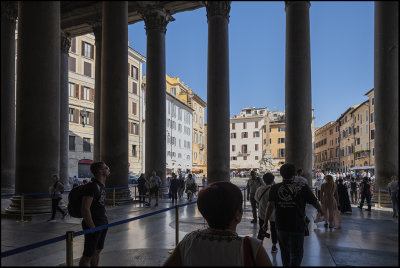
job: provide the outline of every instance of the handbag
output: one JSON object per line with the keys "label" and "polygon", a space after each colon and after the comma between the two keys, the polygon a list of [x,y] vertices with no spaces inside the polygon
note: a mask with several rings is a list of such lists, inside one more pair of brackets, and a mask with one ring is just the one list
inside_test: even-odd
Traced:
{"label": "handbag", "polygon": [[243,246],[244,262],[244,266],[255,266],[255,261],[253,260],[253,256],[250,243],[250,239],[249,236],[245,236],[244,240],[243,241]]}

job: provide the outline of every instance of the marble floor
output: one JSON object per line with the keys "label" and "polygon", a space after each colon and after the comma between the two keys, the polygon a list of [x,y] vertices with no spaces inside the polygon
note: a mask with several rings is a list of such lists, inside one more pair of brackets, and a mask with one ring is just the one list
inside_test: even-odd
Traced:
{"label": "marble floor", "polygon": [[[322,223],[310,223],[310,236],[304,238],[304,254],[302,266],[398,266],[398,218],[393,218],[390,209],[381,209],[373,208],[372,212],[361,211],[353,204],[353,213],[342,215],[342,229],[333,229],[325,228]],[[109,228],[104,249],[100,258],[99,266],[161,266],[169,255],[168,250],[175,247],[175,208],[165,212]],[[57,214],[57,222],[46,222],[50,214],[33,216],[29,222],[22,222],[2,216],[1,227],[1,252],[42,241],[62,235],[69,231],[81,231],[80,220],[67,216],[65,220],[60,219],[61,215]],[[66,244],[65,240],[0,259],[2,266],[65,266],[66,260]],[[161,199],[158,208],[153,206],[149,208],[137,203],[126,204],[113,207],[107,206],[107,212],[110,224],[121,220],[135,217],[167,208],[172,207],[169,199]],[[179,240],[190,231],[207,227],[206,223],[197,209],[196,204],[179,207]],[[246,201],[243,218],[237,229],[239,235],[257,236],[258,224],[252,224],[251,205]],[[78,265],[79,259],[83,250],[83,236],[74,237],[73,246],[74,265]],[[274,265],[282,266],[280,251],[271,255],[272,244],[270,239],[265,239],[263,244]],[[315,218],[316,210],[310,206],[307,210],[307,215],[311,218]],[[7,205],[8,200],[2,200],[2,214]],[[188,201],[184,199],[179,204],[183,204]]]}

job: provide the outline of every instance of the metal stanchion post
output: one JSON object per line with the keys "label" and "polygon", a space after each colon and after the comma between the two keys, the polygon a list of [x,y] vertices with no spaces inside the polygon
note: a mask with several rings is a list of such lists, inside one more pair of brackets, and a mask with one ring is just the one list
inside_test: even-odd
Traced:
{"label": "metal stanchion post", "polygon": [[176,227],[176,246],[178,245],[179,241],[179,205],[176,205],[175,207],[176,211],[175,215]]}
{"label": "metal stanchion post", "polygon": [[66,234],[66,266],[73,266],[73,240],[74,232],[72,231],[67,231]]}
{"label": "metal stanchion post", "polygon": [[378,208],[381,208],[381,192],[379,187],[378,190]]}
{"label": "metal stanchion post", "polygon": [[22,192],[21,197],[21,220],[19,221],[24,222],[24,195]]}
{"label": "metal stanchion post", "polygon": [[115,206],[115,186],[113,189],[113,206]]}

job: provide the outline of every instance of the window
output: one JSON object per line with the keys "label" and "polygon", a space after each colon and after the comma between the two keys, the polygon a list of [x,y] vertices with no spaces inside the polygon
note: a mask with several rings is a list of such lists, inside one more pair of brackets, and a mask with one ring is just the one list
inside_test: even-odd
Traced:
{"label": "window", "polygon": [[247,156],[245,156],[244,155],[243,160],[247,160]]}
{"label": "window", "polygon": [[235,145],[232,145],[232,150],[234,153],[235,149]]}
{"label": "window", "polygon": [[360,116],[360,124],[362,124],[362,113]]}
{"label": "window", "polygon": [[258,128],[258,121],[256,121],[255,124],[255,128]]}
{"label": "window", "polygon": [[372,131],[371,129],[371,140],[374,140],[374,130],[375,132],[374,128]]}
{"label": "window", "polygon": [[242,153],[247,153],[247,145],[242,145]]}
{"label": "window", "polygon": [[83,100],[85,100],[89,101],[90,99],[90,88],[86,87],[83,87],[83,94],[82,92],[83,96]]}
{"label": "window", "polygon": [[333,129],[330,130],[330,135],[334,134],[333,133]]}
{"label": "window", "polygon": [[285,128],[284,127],[280,127],[279,130],[279,132],[284,132],[285,130]]}
{"label": "window", "polygon": [[132,65],[131,68],[131,77],[136,80],[138,80],[138,68]]}
{"label": "window", "polygon": [[194,158],[197,159],[197,152],[194,152]]}
{"label": "window", "polygon": [[73,108],[69,108],[69,122],[74,122],[74,109]]}
{"label": "window", "polygon": [[260,135],[259,136],[259,131],[255,131],[254,133],[253,131],[253,137],[259,137]]}
{"label": "window", "polygon": [[258,151],[259,147],[259,145],[257,144],[255,144],[255,151]]}
{"label": "window", "polygon": [[137,95],[137,83],[136,82],[132,82],[132,93]]}
{"label": "window", "polygon": [[137,104],[134,102],[132,102],[132,114],[136,115],[137,113]]}
{"label": "window", "polygon": [[69,92],[68,90],[69,94],[69,97],[75,97],[75,84],[73,83],[69,83]]}
{"label": "window", "polygon": [[194,121],[197,122],[197,113],[194,112],[194,116],[193,114],[194,118]]}
{"label": "window", "polygon": [[232,123],[232,130],[235,130],[235,123]]}
{"label": "window", "polygon": [[178,108],[178,120],[182,121],[182,109],[180,108]]}
{"label": "window", "polygon": [[199,118],[200,128],[203,128],[203,118],[201,115]]}
{"label": "window", "polygon": [[71,151],[75,151],[75,136],[69,136],[69,150]]}
{"label": "window", "polygon": [[231,160],[235,160],[233,161],[237,160],[237,157],[231,157]]}
{"label": "window", "polygon": [[242,138],[248,138],[248,132],[242,132]]}
{"label": "window", "polygon": [[365,115],[366,117],[366,121],[368,121],[368,117],[369,113],[367,110]]}
{"label": "window", "polygon": [[76,59],[73,57],[68,57],[68,70],[74,72],[76,72]]}
{"label": "window", "polygon": [[84,112],[83,110],[83,117],[82,117],[84,125],[90,125],[90,112]]}
{"label": "window", "polygon": [[91,138],[83,138],[83,151],[86,152],[91,152],[90,139]]}
{"label": "window", "polygon": [[285,149],[284,148],[280,148],[279,150],[278,148],[278,154],[280,158],[284,158],[285,156]]}
{"label": "window", "polygon": [[134,157],[138,156],[137,155],[136,145],[132,145],[132,156]]}
{"label": "window", "polygon": [[75,37],[71,39],[71,43],[70,50],[71,52],[76,53],[76,38]]}
{"label": "window", "polygon": [[83,56],[93,59],[93,45],[90,44],[84,41],[82,41],[82,56]]}
{"label": "window", "polygon": [[175,97],[176,95],[176,88],[175,87],[171,87],[170,90],[170,94],[174,95]]}
{"label": "window", "polygon": [[243,129],[246,129],[246,122],[243,122]]}
{"label": "window", "polygon": [[258,160],[258,156],[255,156],[255,160]]}
{"label": "window", "polygon": [[285,142],[285,138],[278,138],[278,144],[286,143]]}
{"label": "window", "polygon": [[374,121],[374,112],[372,112],[370,117],[371,119],[371,123],[375,122]]}
{"label": "window", "polygon": [[362,127],[360,127],[359,131],[360,129],[359,133],[360,131],[360,137],[364,136],[363,135]]}
{"label": "window", "polygon": [[372,98],[371,103],[372,101],[372,105],[374,105],[374,98]]}
{"label": "window", "polygon": [[87,62],[84,62],[84,75],[90,77],[92,76],[91,63]]}
{"label": "window", "polygon": [[231,133],[231,139],[236,139],[236,133]]}
{"label": "window", "polygon": [[182,132],[182,125],[180,124],[178,124],[178,131],[181,132]]}
{"label": "window", "polygon": [[139,125],[136,123],[132,123],[132,134],[137,135],[139,135]]}

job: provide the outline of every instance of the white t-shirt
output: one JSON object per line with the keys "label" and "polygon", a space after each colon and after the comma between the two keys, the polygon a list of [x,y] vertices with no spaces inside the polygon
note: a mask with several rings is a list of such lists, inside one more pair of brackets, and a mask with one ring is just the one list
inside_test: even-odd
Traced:
{"label": "white t-shirt", "polygon": [[307,179],[301,176],[295,176],[295,177],[294,181],[297,182],[302,182],[306,184],[307,186],[308,184],[308,183]]}
{"label": "white t-shirt", "polygon": [[[223,236],[212,234],[204,233],[199,230],[187,234],[179,244],[181,260],[182,266],[244,266],[243,242],[245,238],[236,235],[228,236]],[[261,241],[254,237],[250,237],[250,243],[253,256],[253,260],[255,260],[257,252],[262,245]]]}
{"label": "white t-shirt", "polygon": [[[259,206],[258,213],[258,217],[262,219],[263,220],[265,219],[265,215],[268,201],[269,197],[270,187],[271,189],[272,185],[263,185],[258,188],[254,197],[257,202],[258,202]],[[275,209],[273,209],[273,211],[271,215],[270,216],[269,221],[275,222]],[[269,190],[265,190],[268,188],[269,188]],[[261,200],[260,198],[261,196]]]}

